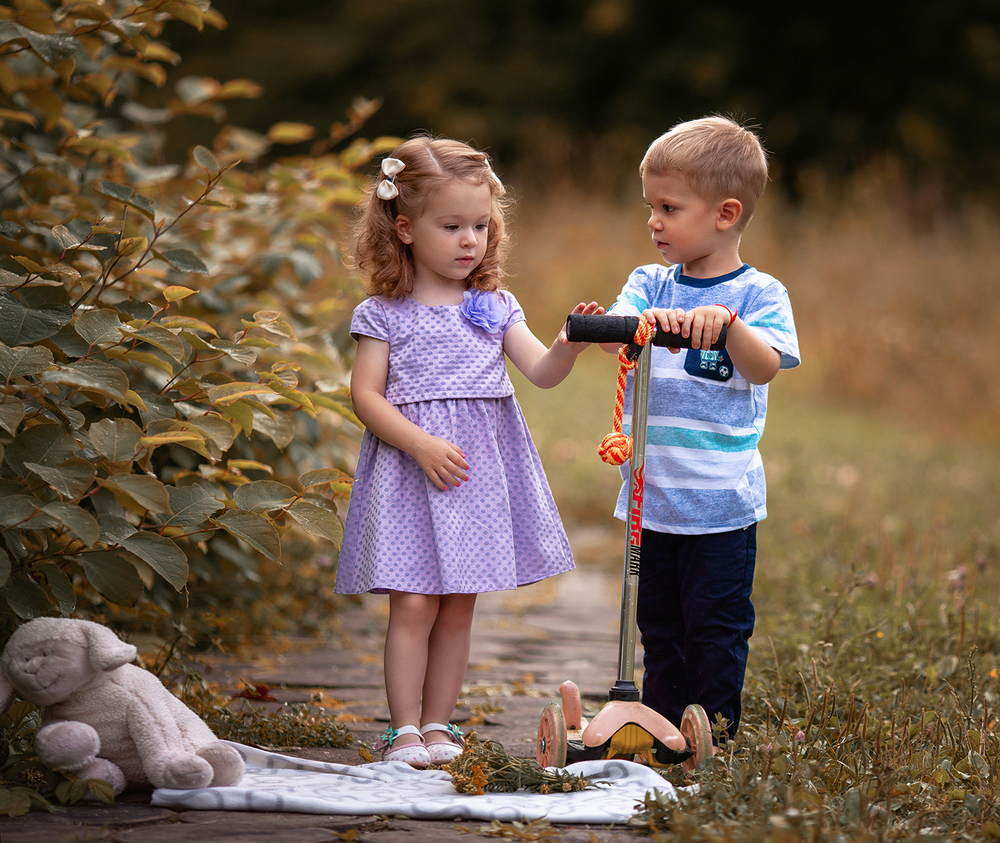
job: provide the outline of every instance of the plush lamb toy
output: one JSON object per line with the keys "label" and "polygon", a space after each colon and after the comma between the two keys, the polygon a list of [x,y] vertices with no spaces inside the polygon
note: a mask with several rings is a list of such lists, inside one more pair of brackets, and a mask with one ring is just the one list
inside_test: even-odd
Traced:
{"label": "plush lamb toy", "polygon": [[45,708],[42,727],[35,738],[39,760],[55,769],[110,782],[117,796],[128,786],[148,786],[183,789],[235,785],[244,774],[244,760],[234,748],[217,740],[206,724],[177,698],[153,674],[131,663],[138,652],[105,627],[89,621],[57,618],[37,618],[16,629],[0,656],[0,712],[6,712],[16,696]]}

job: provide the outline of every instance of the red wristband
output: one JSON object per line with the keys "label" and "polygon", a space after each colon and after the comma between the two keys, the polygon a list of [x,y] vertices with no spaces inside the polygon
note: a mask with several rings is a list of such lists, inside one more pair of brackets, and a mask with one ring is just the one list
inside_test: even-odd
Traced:
{"label": "red wristband", "polygon": [[726,310],[730,317],[730,325],[734,322],[737,317],[737,311],[733,310],[722,304],[717,303],[715,306],[719,306]]}

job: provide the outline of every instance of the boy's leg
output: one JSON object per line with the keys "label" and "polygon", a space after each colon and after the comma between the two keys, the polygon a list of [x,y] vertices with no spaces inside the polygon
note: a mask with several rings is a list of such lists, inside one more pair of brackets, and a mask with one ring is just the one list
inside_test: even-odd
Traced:
{"label": "boy's leg", "polygon": [[690,700],[704,707],[713,726],[719,713],[729,721],[728,734],[734,736],[741,717],[741,697],[749,648],[755,618],[751,595],[756,556],[756,524],[743,530],[685,537],[685,548],[679,555],[680,598],[684,613],[684,661]]}
{"label": "boy's leg", "polygon": [[680,537],[643,529],[642,534],[642,548],[637,599],[637,623],[641,636],[644,669],[641,702],[678,726],[685,707],[691,701],[684,661],[685,632],[677,565],[676,546]]}

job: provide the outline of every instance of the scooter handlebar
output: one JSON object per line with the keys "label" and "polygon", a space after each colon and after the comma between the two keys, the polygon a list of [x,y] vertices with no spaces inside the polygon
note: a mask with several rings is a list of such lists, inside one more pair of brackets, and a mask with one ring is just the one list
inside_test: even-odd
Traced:
{"label": "scooter handlebar", "polygon": [[[627,344],[633,343],[640,317],[630,316],[598,315],[570,314],[567,320],[566,328],[567,338],[573,342],[610,343]],[[655,346],[679,348],[691,348],[691,338],[661,330],[658,326],[651,342]],[[727,330],[724,325],[718,339],[711,347],[711,350],[720,351],[726,347]]]}

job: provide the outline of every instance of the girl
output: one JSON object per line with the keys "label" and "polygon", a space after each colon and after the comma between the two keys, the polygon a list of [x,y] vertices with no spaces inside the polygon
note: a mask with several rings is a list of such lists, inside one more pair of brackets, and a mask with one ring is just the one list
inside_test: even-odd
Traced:
{"label": "girl", "polygon": [[[468,664],[473,610],[478,592],[513,588],[573,569],[572,555],[540,462],[506,374],[505,354],[533,384],[547,389],[564,380],[585,345],[568,343],[563,330],[548,349],[529,330],[518,302],[499,286],[506,243],[504,189],[485,154],[457,141],[416,137],[405,142],[382,162],[382,177],[368,192],[356,232],[355,261],[371,296],[354,310],[351,333],[359,343],[350,384],[355,412],[366,425],[342,544],[336,589],[340,593],[389,592],[389,617],[383,664],[391,725],[378,745],[385,760],[404,761],[417,768],[449,762],[461,752],[461,732],[447,721],[456,705]],[[597,303],[580,304],[573,312],[603,313]]]}

